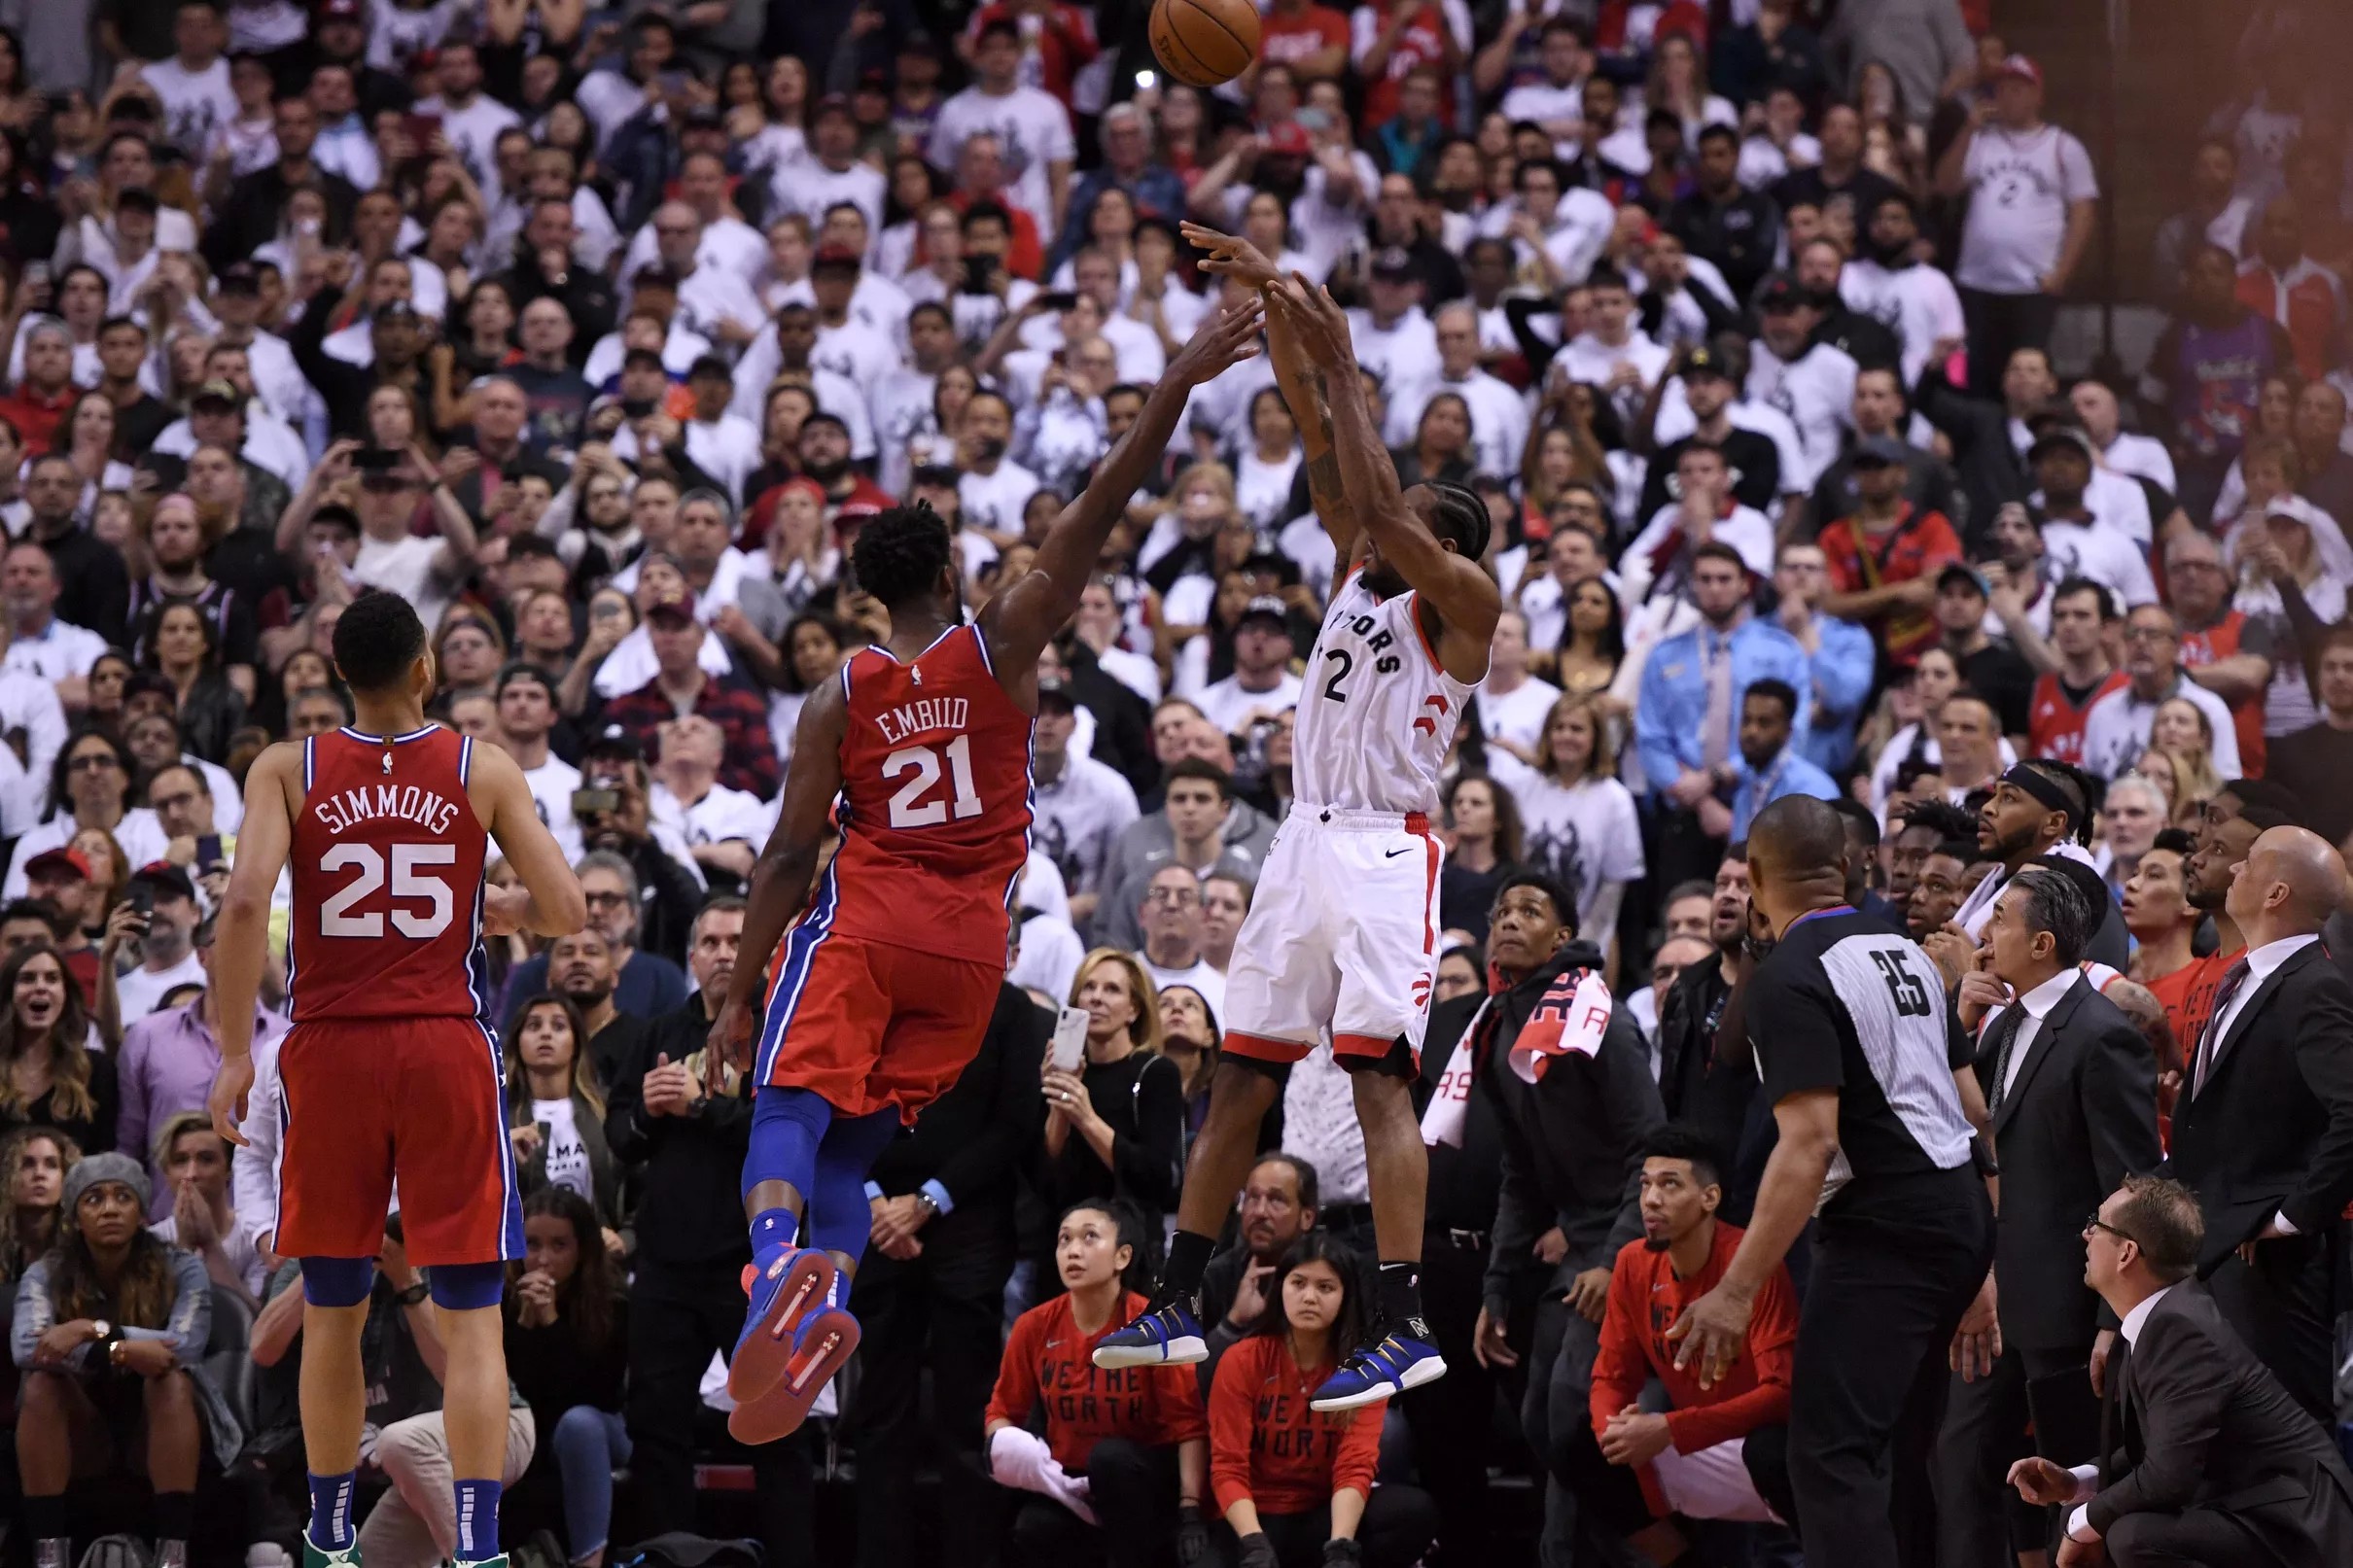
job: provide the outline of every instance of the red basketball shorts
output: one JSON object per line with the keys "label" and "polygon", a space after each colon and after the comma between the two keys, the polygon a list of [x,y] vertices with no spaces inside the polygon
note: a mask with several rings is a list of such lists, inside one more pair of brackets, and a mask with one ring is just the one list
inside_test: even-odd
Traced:
{"label": "red basketball shorts", "polygon": [[755,1082],[763,1086],[808,1088],[845,1117],[863,1116],[890,1106],[911,1125],[920,1109],[950,1088],[980,1048],[1002,980],[1002,965],[937,958],[909,948],[826,930],[822,923],[803,921],[782,943],[759,1037]]}
{"label": "red basketball shorts", "polygon": [[281,1144],[276,1249],[284,1257],[372,1258],[380,1249],[396,1181],[407,1259],[415,1265],[472,1264],[521,1258],[524,1238],[516,1173],[506,1123],[504,1069],[495,1037],[472,1018],[406,1019],[298,1023],[280,1047]]}

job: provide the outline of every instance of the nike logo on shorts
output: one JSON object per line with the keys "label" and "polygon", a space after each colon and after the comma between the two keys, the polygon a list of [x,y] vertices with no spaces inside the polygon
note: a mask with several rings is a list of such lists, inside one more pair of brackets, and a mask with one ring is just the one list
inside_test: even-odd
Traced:
{"label": "nike logo on shorts", "polygon": [[1388,858],[1392,858],[1407,853],[1411,853],[1411,847],[1403,849],[1393,850],[1388,852],[1385,852],[1385,857]]}

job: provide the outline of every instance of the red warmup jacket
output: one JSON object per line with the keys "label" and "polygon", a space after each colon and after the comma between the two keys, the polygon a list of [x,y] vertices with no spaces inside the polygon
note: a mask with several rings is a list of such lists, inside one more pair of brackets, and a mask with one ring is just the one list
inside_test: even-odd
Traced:
{"label": "red warmup jacket", "polygon": [[1157,1447],[1206,1436],[1196,1374],[1187,1366],[1106,1370],[1093,1366],[1091,1352],[1104,1336],[1142,1313],[1148,1305],[1141,1295],[1127,1292],[1103,1328],[1091,1336],[1079,1332],[1067,1295],[1031,1309],[1015,1320],[985,1419],[1023,1425],[1041,1402],[1046,1411],[1046,1440],[1054,1458],[1071,1474],[1081,1474],[1096,1443],[1116,1436]]}
{"label": "red warmup jacket", "polygon": [[1249,1500],[1263,1514],[1293,1515],[1323,1505],[1340,1489],[1352,1488],[1369,1497],[1373,1483],[1386,1401],[1346,1412],[1317,1412],[1309,1406],[1316,1389],[1338,1369],[1336,1362],[1306,1370],[1294,1363],[1283,1337],[1252,1334],[1226,1350],[1217,1365],[1209,1403],[1212,1491],[1220,1516],[1237,1501]]}
{"label": "red warmup jacket", "polygon": [[[1787,1420],[1798,1318],[1791,1282],[1785,1268],[1778,1269],[1756,1300],[1745,1344],[1725,1379],[1709,1390],[1701,1387],[1696,1367],[1679,1371],[1673,1366],[1677,1346],[1665,1337],[1685,1309],[1719,1284],[1744,1232],[1719,1221],[1709,1261],[1694,1277],[1677,1278],[1668,1254],[1651,1252],[1643,1241],[1628,1242],[1615,1261],[1590,1396],[1590,1411],[1597,1437],[1624,1408],[1637,1403],[1647,1376],[1658,1376],[1669,1395],[1668,1427],[1675,1451],[1687,1454],[1740,1438],[1759,1426]],[[1645,1466],[1645,1492],[1659,1502]]]}

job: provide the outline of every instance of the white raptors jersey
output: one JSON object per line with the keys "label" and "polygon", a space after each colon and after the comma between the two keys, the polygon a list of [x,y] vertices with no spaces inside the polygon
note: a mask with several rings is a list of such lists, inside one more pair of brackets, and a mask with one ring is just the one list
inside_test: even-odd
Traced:
{"label": "white raptors jersey", "polygon": [[1472,688],[1444,672],[1417,621],[1418,595],[1410,591],[1383,601],[1365,587],[1358,567],[1335,593],[1309,662],[1295,717],[1293,780],[1295,800],[1302,805],[1385,813],[1436,815],[1442,764]]}

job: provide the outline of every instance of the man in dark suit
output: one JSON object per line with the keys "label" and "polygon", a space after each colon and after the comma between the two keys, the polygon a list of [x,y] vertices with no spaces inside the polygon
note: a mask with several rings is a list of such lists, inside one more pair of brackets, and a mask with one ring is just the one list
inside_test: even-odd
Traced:
{"label": "man in dark suit", "polygon": [[[2082,1218],[2132,1172],[2152,1169],[2161,1157],[2156,1123],[2155,1061],[2135,1027],[2077,967],[2098,917],[2076,882],[2056,870],[2028,868],[2003,889],[1987,923],[1978,961],[1958,990],[1959,1015],[1964,1026],[1983,1026],[1975,1066],[1989,1111],[2000,1182],[1994,1269],[1954,1343],[1955,1372],[1933,1469],[1939,1514],[1939,1568],[1991,1568],[2014,1557],[2000,1480],[2009,1463],[2028,1448],[2028,1383],[2069,1373],[2079,1376],[2087,1418],[2092,1394],[2086,1364],[2094,1343],[2096,1300],[2074,1262]],[[2046,1526],[2037,1521],[2014,1544],[2020,1552],[2044,1550]]]}
{"label": "man in dark suit", "polygon": [[2114,1568],[2336,1568],[2353,1560],[2353,1477],[2328,1435],[2316,1427],[2230,1329],[2206,1288],[2192,1278],[2206,1235],[2196,1199],[2178,1182],[2134,1175],[2107,1198],[2084,1229],[2088,1280],[2121,1320],[2124,1345],[2110,1366],[2100,1461],[2070,1470],[2040,1456],[2019,1460],[2009,1477],[2027,1502],[2071,1507],[2057,1568],[2105,1560]]}
{"label": "man in dark suit", "polygon": [[2342,900],[2346,870],[2336,851],[2307,829],[2271,827],[2255,840],[2229,889],[2225,908],[2245,938],[2246,954],[2223,976],[2208,1022],[2189,1050],[2188,1080],[2175,1105],[2169,1172],[2197,1192],[2206,1221],[2198,1267],[2225,1317],[2295,1398],[2324,1423],[2333,1422],[2332,1293],[2336,1220],[2353,1195],[2353,991],[2319,944],[2318,931]]}

